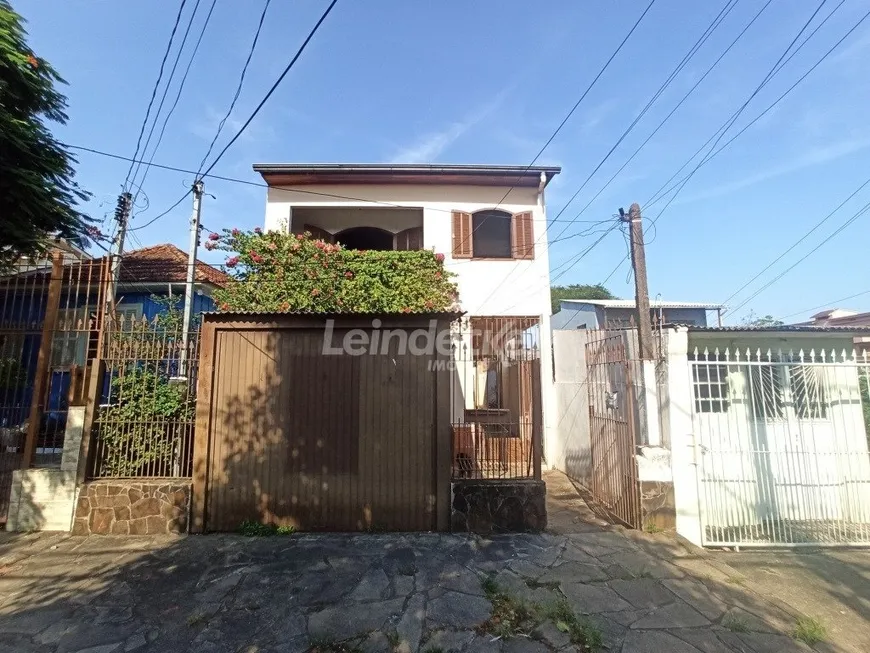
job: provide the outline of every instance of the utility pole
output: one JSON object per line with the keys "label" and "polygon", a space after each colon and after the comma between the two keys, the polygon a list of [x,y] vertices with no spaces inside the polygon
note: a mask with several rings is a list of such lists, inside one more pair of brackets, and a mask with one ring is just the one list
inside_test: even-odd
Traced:
{"label": "utility pole", "polygon": [[115,213],[115,219],[117,223],[116,250],[112,257],[109,284],[105,298],[107,313],[114,304],[117,285],[119,281],[121,260],[123,256],[126,236],[132,203],[132,194],[128,192],[122,192],[118,198]]}
{"label": "utility pole", "polygon": [[636,306],[638,330],[638,348],[642,377],[638,406],[643,442],[646,446],[656,447],[661,446],[662,441],[658,410],[657,382],[653,352],[653,342],[650,309],[642,218],[639,204],[633,202],[627,215],[620,209],[621,219],[629,224],[631,259],[635,281]]}
{"label": "utility pole", "polygon": [[193,308],[195,272],[200,231],[201,203],[204,187],[203,180],[196,180],[192,186],[193,198],[193,206],[190,224],[190,237],[188,263],[186,273],[185,300],[184,305],[182,333],[182,349],[180,358],[179,377],[186,377],[187,367],[187,358],[190,330]]}
{"label": "utility pole", "polygon": [[620,214],[623,220],[629,223],[631,254],[631,260],[634,273],[639,346],[639,355],[642,360],[653,360],[653,344],[645,253],[645,248],[641,212],[639,204],[633,203],[630,208],[627,218],[621,209]]}

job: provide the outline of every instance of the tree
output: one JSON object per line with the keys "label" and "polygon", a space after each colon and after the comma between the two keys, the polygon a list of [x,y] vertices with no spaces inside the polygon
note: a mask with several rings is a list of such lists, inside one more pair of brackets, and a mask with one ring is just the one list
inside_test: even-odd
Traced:
{"label": "tree", "polygon": [[333,312],[412,313],[448,311],[455,306],[457,287],[451,280],[452,274],[443,268],[444,255],[427,250],[411,251],[362,251],[345,249],[340,245],[312,238],[310,233],[294,234],[263,232],[258,228],[253,231],[225,230],[223,235],[212,234],[204,247],[226,251],[231,254],[225,265],[233,280],[223,288],[216,290],[213,296],[221,311]]}
{"label": "tree", "polygon": [[783,326],[784,322],[775,318],[771,315],[758,316],[751,310],[750,313],[742,318],[740,324],[745,327],[752,328],[759,328]]}
{"label": "tree", "polygon": [[87,233],[92,220],[75,207],[91,197],[74,182],[74,157],[54,138],[46,125],[46,121],[66,124],[66,99],[54,86],[66,83],[47,61],[36,56],[27,45],[23,21],[6,0],[0,0],[0,234],[0,268],[7,267],[22,255],[34,255],[44,251],[47,239],[54,237],[63,238],[82,247],[88,242]]}
{"label": "tree", "polygon": [[573,284],[566,286],[555,286],[551,287],[551,295],[552,313],[559,312],[560,300],[571,299],[617,299],[612,293],[601,284],[590,285],[584,284]]}

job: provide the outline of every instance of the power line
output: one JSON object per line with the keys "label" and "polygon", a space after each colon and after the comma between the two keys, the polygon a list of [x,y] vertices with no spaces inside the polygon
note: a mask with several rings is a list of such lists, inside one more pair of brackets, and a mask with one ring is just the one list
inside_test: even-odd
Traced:
{"label": "power line", "polygon": [[254,36],[251,46],[241,72],[239,80],[233,97],[226,113],[219,123],[215,134],[209,145],[206,153],[203,157],[198,167],[198,171],[201,171],[212,151],[214,146],[220,135],[224,127],[226,122],[230,117],[242,90],[247,71],[258,42],[266,14],[270,5],[271,0],[266,0]]}
{"label": "power line", "polygon": [[184,195],[177,200],[174,204],[164,211],[151,219],[146,223],[134,228],[127,230],[130,232],[134,232],[146,228],[155,222],[168,214],[184,201],[191,191],[189,189]]}
{"label": "power line", "polygon": [[717,131],[718,135],[707,153],[689,174],[667,203],[652,222],[656,222],[664,213],[699,169],[710,157],[713,151],[727,132],[733,125],[749,104],[776,73],[781,69],[780,65],[822,8],[828,0],[822,0],[818,6],[793,39],[774,65],[768,72],[761,82],[731,117]]}
{"label": "power line", "polygon": [[795,312],[778,318],[780,321],[794,316],[821,308],[825,308],[830,306],[834,306],[839,303],[845,301],[864,295],[870,294],[870,289],[841,298],[832,300],[816,306],[800,310]]}
{"label": "power line", "polygon": [[756,291],[736,307],[728,312],[734,313],[775,283],[805,260],[833,238],[840,233],[854,222],[860,217],[870,211],[870,202],[868,202],[837,229],[829,235],[797,261]]}
{"label": "power line", "polygon": [[720,304],[725,305],[736,296],[791,252],[839,211],[841,208],[870,183],[870,178],[868,178],[842,202],[789,247],[781,254],[729,296]]}
{"label": "power line", "polygon": [[[642,109],[618,138],[610,149],[589,174],[556,216],[557,218],[562,215],[624,140],[689,62],[735,6],[739,0],[728,0],[719,13],[707,27],[702,34],[664,81]],[[561,237],[567,229],[567,227],[558,234],[557,238]]]}
{"label": "power line", "polygon": [[[610,65],[628,41],[652,7],[656,0],[651,0],[645,9],[611,55],[598,72],[575,103],[526,168],[526,172],[531,168],[556,137]],[[458,244],[463,247],[484,222],[476,227],[472,227],[467,236]],[[517,185],[512,185],[495,206],[493,210],[499,207],[514,189]]]}
{"label": "power line", "polygon": [[225,146],[206,170],[204,174],[208,174],[220,160],[227,151],[244,132],[293,67],[333,8],[337,4],[338,0],[333,0],[311,30],[306,38],[301,45],[292,59],[249,117]]}
{"label": "power line", "polygon": [[[141,142],[156,96],[163,74],[165,65],[169,55],[176,32],[179,26],[181,17],[187,0],[181,0],[178,12],[170,36],[166,49],[161,62],[157,80],[155,83],[149,103],[147,107],[145,117],[140,128],[139,134],[137,138],[136,148],[132,157],[135,160],[139,153]],[[124,181],[123,190],[127,190],[127,186],[133,169],[133,164],[131,164]]]}
{"label": "power line", "polygon": [[[294,188],[290,189],[270,186],[264,183],[209,173],[200,175],[201,177],[241,184],[268,189],[276,193],[283,192],[287,193],[311,195],[366,203],[394,208],[409,208],[408,204],[399,204],[367,198],[363,198],[340,194]],[[133,160],[128,157],[84,146],[63,143],[63,146],[73,149],[128,162]],[[197,171],[163,164],[138,161],[134,163],[142,163],[151,167],[184,174],[197,175]],[[435,207],[427,207],[427,210],[446,213],[452,213],[451,209],[442,209]],[[600,220],[574,221],[595,225],[599,225],[605,222]]]}
{"label": "power line", "polygon": [[[211,5],[204,21],[197,40],[195,44],[179,86],[173,103],[165,117],[156,143],[149,159],[149,163],[152,161],[158,150],[166,130],[169,121],[174,111],[178,104],[187,79],[208,26],[212,15],[216,5],[217,0],[212,0]],[[147,166],[140,182],[140,190],[144,184],[151,167]],[[134,202],[138,194],[134,197]],[[179,59],[181,53],[179,50]]]}
{"label": "power line", "polygon": [[[870,15],[870,10],[860,19],[833,45],[800,77],[784,92],[766,108],[714,152],[702,165],[705,165],[718,155],[760,119],[773,109],[801,83],[843,43]],[[644,206],[648,208],[660,201],[684,181],[686,177],[682,178],[666,190],[662,192],[667,185],[676,178],[679,174],[715,136],[714,134],[680,167],[674,175],[659,188]],[[832,11],[822,24],[832,15]],[[800,50],[799,47],[793,54]],[[807,40],[812,37],[811,33]],[[838,9],[840,4],[834,10]]]}
{"label": "power line", "polygon": [[744,35],[774,0],[767,1],[718,57],[679,101],[675,106],[617,170],[576,215],[578,219],[612,183],[660,130],[695,91],[728,53],[741,39]]}

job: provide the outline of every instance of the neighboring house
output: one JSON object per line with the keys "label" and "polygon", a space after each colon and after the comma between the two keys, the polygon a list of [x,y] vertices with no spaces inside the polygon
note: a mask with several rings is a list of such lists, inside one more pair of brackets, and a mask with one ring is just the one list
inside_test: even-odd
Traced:
{"label": "neighboring house", "polygon": [[[454,422],[480,424],[504,423],[507,434],[526,440],[534,422],[541,429],[546,400],[541,405],[542,379],[551,379],[551,358],[539,353],[550,351],[549,269],[544,189],[561,168],[545,167],[469,165],[311,164],[258,164],[253,167],[268,184],[264,228],[297,234],[307,231],[327,241],[362,250],[403,250],[428,249],[444,255],[444,268],[457,276],[459,310],[465,313],[455,352],[457,367],[452,413]],[[530,385],[526,380],[530,369],[534,379]],[[456,427],[465,439],[473,437]]]}
{"label": "neighboring house", "polygon": [[[560,301],[560,310],[551,317],[552,330],[592,329],[620,329],[634,325],[636,305],[635,300],[591,300],[583,299],[573,300],[569,299]],[[699,326],[708,326],[707,311],[714,311],[719,315],[722,309],[722,305],[687,302],[673,302],[652,300],[650,309],[652,324],[679,324]]]}
{"label": "neighboring house", "polygon": [[[100,270],[108,269],[107,257],[94,259],[79,250],[58,247],[63,254],[63,273],[55,328],[53,332],[43,416],[38,454],[43,454],[50,459],[60,454],[71,385],[75,373],[81,375],[96,352],[96,332],[94,328],[100,300]],[[19,381],[13,383],[0,378],[0,428],[17,434],[29,417],[48,295],[52,265],[50,259],[36,261],[23,260],[14,273],[0,277],[0,361],[8,377],[11,368]],[[153,319],[169,307],[158,299],[172,296],[183,299],[188,256],[172,244],[162,244],[127,252],[122,259],[116,291],[118,311],[126,319]],[[211,292],[229,279],[223,272],[200,261],[196,266],[194,313],[213,310]]]}
{"label": "neighboring house", "polygon": [[[860,312],[844,309],[828,309],[812,316],[810,321],[798,323],[799,326],[839,327],[848,328],[870,328],[870,312]],[[870,352],[870,335],[856,336],[854,340],[856,347],[862,351]]]}

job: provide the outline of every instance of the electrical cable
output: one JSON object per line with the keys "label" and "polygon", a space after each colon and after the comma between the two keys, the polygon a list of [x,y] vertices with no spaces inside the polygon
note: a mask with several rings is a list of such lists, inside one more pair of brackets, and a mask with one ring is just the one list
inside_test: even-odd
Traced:
{"label": "electrical cable", "polygon": [[217,156],[202,175],[208,174],[213,169],[223,156],[236,141],[244,132],[293,67],[333,8],[337,4],[338,0],[332,0],[327,8],[313,27],[289,63],[251,114]]}
{"label": "electrical cable", "polygon": [[822,0],[818,6],[759,85],[755,89],[729,120],[720,128],[719,133],[709,151],[688,175],[653,221],[657,222],[704,163],[709,160],[713,151],[727,132],[733,125],[748,105],[757,95],[767,83],[781,68],[777,68],[783,61],[822,8],[829,0]]}
{"label": "electrical cable", "polygon": [[870,289],[847,296],[826,302],[822,304],[812,307],[800,310],[778,318],[777,319],[782,320],[822,308],[825,308],[860,296],[870,294]]}
{"label": "electrical cable", "polygon": [[778,281],[788,273],[799,265],[820,248],[870,210],[870,202],[868,202],[844,223],[794,263],[756,291],[736,307],[727,312],[732,313],[737,311]]}
{"label": "electrical cable", "polygon": [[[174,111],[178,104],[186,82],[191,69],[215,8],[217,0],[213,0],[205,19],[181,80],[173,103],[165,117],[156,143],[149,159],[149,163],[153,160],[163,139],[168,123]],[[140,182],[140,190],[144,184],[151,167],[147,166]],[[133,200],[134,204],[138,195],[138,191]]]}
{"label": "electrical cable", "polygon": [[[162,61],[161,62],[157,80],[155,84],[146,110],[146,114],[141,126],[137,141],[136,148],[132,157],[135,160],[139,153],[142,138],[149,119],[150,115],[163,74],[165,65],[169,55],[176,32],[179,26],[182,14],[187,0],[181,0],[179,8]],[[127,187],[133,168],[133,164],[131,164],[124,181],[122,190],[126,191]]]}
{"label": "electrical cable", "polygon": [[226,113],[218,124],[217,130],[209,145],[209,146],[198,167],[197,176],[202,169],[211,153],[224,127],[226,122],[230,117],[242,90],[248,68],[256,48],[271,0],[266,0],[246,59],[243,66],[235,92],[228,109]]}

